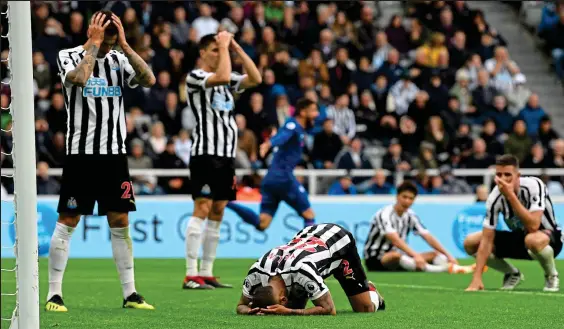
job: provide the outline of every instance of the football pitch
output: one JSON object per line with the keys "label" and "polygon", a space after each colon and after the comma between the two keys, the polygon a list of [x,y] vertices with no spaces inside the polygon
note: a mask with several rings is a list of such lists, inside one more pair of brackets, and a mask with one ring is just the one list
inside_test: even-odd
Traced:
{"label": "football pitch", "polygon": [[[189,291],[181,289],[185,263],[183,259],[136,259],[136,285],[139,292],[156,307],[155,311],[122,309],[121,288],[113,259],[70,259],[63,285],[64,299],[70,312],[61,314],[40,312],[41,328],[79,329],[102,328],[136,329],[215,328],[300,328],[304,329],[355,328],[521,328],[560,328],[564,322],[564,293],[543,293],[544,278],[539,264],[535,262],[513,262],[525,275],[526,280],[513,292],[504,292],[496,290],[501,286],[502,275],[491,270],[485,274],[484,282],[489,291],[469,293],[463,291],[470,281],[471,275],[430,274],[426,273],[369,273],[369,277],[386,299],[386,310],[373,314],[356,314],[351,311],[348,302],[337,281],[331,278],[327,281],[337,308],[337,316],[288,317],[274,316],[237,316],[235,311],[244,277],[253,260],[218,259],[214,269],[223,282],[233,284],[234,289],[217,289],[213,291]],[[43,308],[48,288],[47,259],[41,258],[40,263],[40,304]],[[12,273],[2,272],[2,292],[9,293],[15,290],[15,279]],[[2,317],[9,317],[15,303],[15,297],[3,296],[1,305]],[[14,260],[2,260],[2,268],[13,266]],[[564,273],[564,260],[556,263],[560,273]],[[3,321],[2,328],[9,328],[8,324]]]}

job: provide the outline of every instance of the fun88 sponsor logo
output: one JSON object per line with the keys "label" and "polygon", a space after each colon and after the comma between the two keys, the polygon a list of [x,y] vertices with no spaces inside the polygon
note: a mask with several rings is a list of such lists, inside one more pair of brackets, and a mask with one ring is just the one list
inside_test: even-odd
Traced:
{"label": "fun88 sponsor logo", "polygon": [[102,78],[89,78],[86,85],[83,89],[83,97],[121,97],[122,95],[121,86],[108,86],[107,80]]}

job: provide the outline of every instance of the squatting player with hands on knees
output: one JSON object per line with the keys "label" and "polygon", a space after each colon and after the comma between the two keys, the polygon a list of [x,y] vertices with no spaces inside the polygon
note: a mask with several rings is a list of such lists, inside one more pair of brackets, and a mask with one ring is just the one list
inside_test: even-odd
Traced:
{"label": "squatting player with hands on knees", "polygon": [[[219,241],[221,223],[226,203],[236,198],[236,181],[234,165],[238,136],[234,110],[234,100],[233,93],[240,93],[261,83],[262,79],[260,73],[252,60],[237,43],[231,34],[225,31],[217,34],[204,35],[199,42],[201,68],[195,69],[188,73],[186,80],[188,105],[196,120],[196,126],[192,134],[193,140],[189,165],[194,209],[186,229],[186,275],[182,285],[183,289],[201,289],[230,288],[230,285],[220,283],[213,274],[213,266]],[[246,74],[242,75],[232,71],[229,49],[233,50],[241,59]],[[198,269],[198,256],[201,245],[202,257],[199,272]]]}
{"label": "squatting player with hands on knees", "polygon": [[[490,194],[486,203],[487,211],[482,231],[471,234],[464,240],[464,246],[468,254],[476,257],[476,271],[470,284],[466,291],[484,290],[481,270],[485,265],[504,273],[502,290],[513,290],[522,280],[523,276],[519,270],[505,260],[504,258],[535,260],[539,262],[545,273],[545,286],[543,290],[547,292],[559,292],[559,278],[555,263],[555,257],[560,253],[563,243],[562,231],[556,220],[553,206],[545,184],[538,177],[520,177],[518,159],[512,155],[507,154],[500,157],[496,162],[495,169],[496,173],[495,180],[496,185]],[[497,230],[499,213],[501,214],[510,231]]]}
{"label": "squatting player with hands on knees", "polygon": [[[153,309],[136,290],[134,280],[134,266],[132,244],[129,229],[128,212],[137,210],[128,167],[125,143],[126,137],[126,128],[122,89],[127,85],[132,89],[138,86],[151,87],[155,82],[155,77],[146,63],[127,43],[120,19],[110,11],[102,11],[94,14],[87,32],[88,40],[84,45],[59,51],[57,62],[62,81],[68,116],[68,130],[66,144],[66,154],[58,207],[59,217],[50,245],[49,254],[49,290],[45,307],[46,311],[63,312],[68,311],[63,301],[62,282],[68,259],[71,236],[82,215],[93,215],[94,202],[98,202],[98,215],[106,215],[110,229],[112,249],[122,287],[124,308]],[[123,52],[112,49],[118,44]]]}
{"label": "squatting player with hands on knees", "polygon": [[[348,297],[350,304],[355,312],[373,312],[385,310],[384,300],[372,283],[368,281],[356,248],[356,242],[352,234],[337,224],[320,224],[307,227],[297,233],[289,243],[272,249],[253,264],[244,281],[241,298],[237,306],[237,314],[321,315],[336,315],[336,309],[330,292],[323,280],[332,275],[338,281]],[[305,309],[308,299],[312,301],[314,307]]]}

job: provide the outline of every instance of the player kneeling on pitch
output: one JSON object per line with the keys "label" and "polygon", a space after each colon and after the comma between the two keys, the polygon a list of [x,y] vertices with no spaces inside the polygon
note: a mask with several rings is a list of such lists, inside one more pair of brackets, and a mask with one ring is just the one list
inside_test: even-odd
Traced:
{"label": "player kneeling on pitch", "polygon": [[[398,188],[397,192],[396,203],[387,206],[378,211],[374,216],[364,250],[366,268],[370,271],[394,271],[398,270],[434,272],[471,273],[475,266],[460,266],[457,261],[423,225],[414,211],[410,208],[414,202],[417,195],[417,187],[411,182],[405,181]],[[420,253],[415,252],[407,243],[407,237],[411,231],[422,237],[435,251]]]}
{"label": "player kneeling on pitch", "polygon": [[[520,177],[518,159],[512,155],[503,155],[496,162],[496,174],[495,181],[496,185],[490,194],[486,202],[487,211],[482,231],[471,234],[464,240],[464,246],[468,254],[476,257],[476,271],[467,291],[484,290],[480,269],[486,265],[504,273],[502,290],[512,290],[523,280],[523,276],[518,269],[504,260],[504,258],[535,260],[539,262],[545,273],[545,286],[543,290],[547,292],[559,292],[559,279],[555,264],[555,257],[560,253],[563,243],[562,232],[556,220],[552,203],[545,184],[537,177]],[[510,231],[496,230],[499,214],[501,214]]]}
{"label": "player kneeling on pitch", "polygon": [[[253,264],[244,282],[242,293],[237,309],[237,314],[321,315],[336,315],[335,306],[329,290],[323,280],[333,274],[347,295],[354,312],[372,312],[385,309],[384,299],[367,279],[360,260],[353,235],[341,226],[333,224],[321,224],[307,227],[297,233],[289,243],[272,249]],[[305,309],[308,299],[312,301],[314,307]]]}

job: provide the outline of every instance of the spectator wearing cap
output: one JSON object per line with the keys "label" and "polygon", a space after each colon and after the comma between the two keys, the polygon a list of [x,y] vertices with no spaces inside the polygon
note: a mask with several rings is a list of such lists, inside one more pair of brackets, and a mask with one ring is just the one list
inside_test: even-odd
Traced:
{"label": "spectator wearing cap", "polygon": [[499,138],[500,134],[497,131],[495,121],[491,119],[486,119],[483,124],[482,131],[480,134],[480,138],[481,138],[485,141],[487,146],[486,151],[490,154],[496,156],[504,154],[504,145],[500,142]]}
{"label": "spectator wearing cap", "polygon": [[450,194],[448,195],[457,194],[468,194],[472,193],[472,189],[467,182],[461,179],[456,178],[452,173],[452,168],[448,165],[443,165],[439,168],[440,176],[442,179],[443,183],[440,189],[441,194]]}
{"label": "spectator wearing cap", "polygon": [[330,186],[328,193],[328,195],[332,195],[336,196],[341,195],[356,195],[357,191],[356,186],[352,184],[352,180],[351,177],[347,176],[342,176]]}
{"label": "spectator wearing cap", "polygon": [[478,84],[476,88],[472,91],[472,102],[476,109],[475,113],[467,113],[468,116],[477,117],[484,113],[492,106],[494,97],[499,93],[490,83],[490,76],[487,70],[482,69],[478,71]]}
{"label": "spectator wearing cap", "polygon": [[472,103],[472,93],[470,89],[470,77],[468,71],[464,69],[461,69],[456,72],[456,82],[450,90],[450,95],[457,97],[460,103],[460,109],[463,114],[471,113],[475,113],[475,109]]}
{"label": "spectator wearing cap", "polygon": [[550,149],[551,143],[555,140],[559,138],[559,134],[552,128],[552,124],[551,120],[549,116],[546,116],[541,119],[539,126],[539,129],[537,137],[538,141],[540,141],[545,149]]}
{"label": "spectator wearing cap", "polygon": [[392,86],[400,79],[404,73],[404,68],[400,64],[400,55],[398,51],[393,49],[388,52],[388,58],[376,72],[374,76],[385,76],[388,82],[389,86]]}
{"label": "spectator wearing cap", "polygon": [[419,88],[412,82],[411,77],[408,71],[405,71],[402,75],[400,80],[393,85],[390,90],[389,97],[392,97],[395,107],[395,111],[396,115],[401,116],[407,113],[408,110],[411,103],[415,98],[418,92],[419,92]]}
{"label": "spectator wearing cap", "polygon": [[539,141],[531,147],[530,152],[525,158],[520,167],[527,168],[545,168],[549,167],[549,160],[546,156],[545,151],[543,146]]}
{"label": "spectator wearing cap", "polygon": [[504,144],[506,152],[515,156],[522,162],[529,153],[533,144],[531,137],[527,135],[527,130],[525,121],[521,119],[516,119],[513,125],[513,131],[509,135],[507,139]]}
{"label": "spectator wearing cap", "polygon": [[[335,161],[337,164],[337,169],[344,169],[348,170],[357,169],[372,169],[372,165],[370,161],[363,151],[363,146],[361,140],[358,138],[354,138],[351,142],[351,146],[340,152],[340,154],[336,157]],[[363,177],[355,177],[352,181],[356,184],[363,180]]]}
{"label": "spectator wearing cap", "polygon": [[537,94],[533,93],[529,98],[527,105],[519,112],[518,118],[522,119],[526,122],[527,126],[527,134],[533,137],[536,137],[538,132],[541,119],[546,116],[544,109],[540,106],[539,102],[539,98]]}
{"label": "spectator wearing cap", "polygon": [[507,49],[501,45],[495,48],[494,57],[485,61],[484,66],[491,76],[493,80],[493,85],[499,90],[504,93],[508,92],[511,89],[513,81],[513,76],[520,73],[520,69],[514,61],[510,59]]}
{"label": "spectator wearing cap", "polygon": [[312,158],[315,168],[322,169],[320,168],[330,169],[335,167],[334,162],[336,158],[343,146],[341,139],[333,130],[333,120],[328,118],[324,122],[322,131],[315,135],[312,153]]}
{"label": "spectator wearing cap", "polygon": [[390,139],[391,140],[386,153],[382,159],[382,168],[391,172],[406,172],[411,170],[410,158],[404,151],[403,153],[402,147],[397,138]]}
{"label": "spectator wearing cap", "polygon": [[358,191],[365,194],[372,195],[384,195],[395,194],[396,190],[393,184],[387,181],[386,177],[386,173],[381,169],[377,169],[374,175],[371,179],[361,183],[357,187]]}
{"label": "spectator wearing cap", "polygon": [[513,87],[507,92],[508,108],[512,115],[518,115],[521,110],[525,107],[532,93],[530,89],[526,85],[526,78],[524,74],[520,73],[514,76],[513,83]]}

